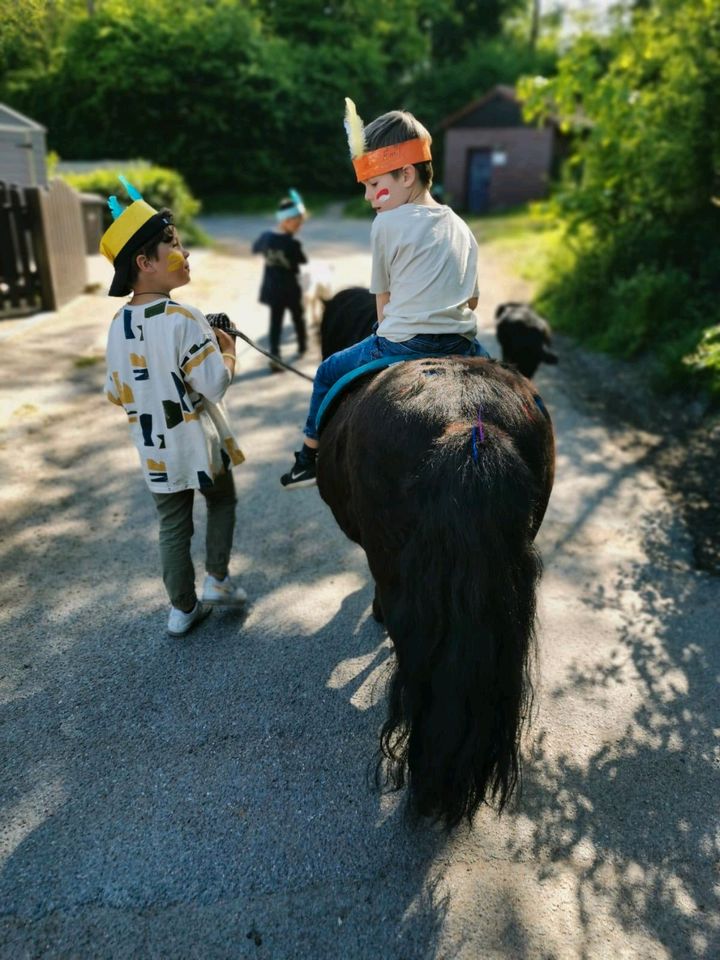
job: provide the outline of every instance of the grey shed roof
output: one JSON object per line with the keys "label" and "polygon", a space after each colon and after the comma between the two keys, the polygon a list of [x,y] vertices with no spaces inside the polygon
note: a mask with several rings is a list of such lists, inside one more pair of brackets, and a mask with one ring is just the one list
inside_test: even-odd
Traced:
{"label": "grey shed roof", "polygon": [[20,130],[36,130],[46,132],[46,128],[40,124],[6,105],[0,103],[0,129],[17,131]]}

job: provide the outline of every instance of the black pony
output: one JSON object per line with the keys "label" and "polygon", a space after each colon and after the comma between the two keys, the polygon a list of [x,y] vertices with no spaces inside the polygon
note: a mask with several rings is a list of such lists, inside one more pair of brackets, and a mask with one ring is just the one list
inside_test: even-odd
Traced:
{"label": "black pony", "polygon": [[497,339],[501,347],[503,361],[515,365],[520,372],[528,378],[532,378],[541,362],[553,365],[558,363],[558,357],[551,349],[551,330],[547,320],[535,312],[528,304],[511,302],[497,306],[495,313]]}
{"label": "black pony", "polygon": [[452,826],[472,817],[482,801],[495,801],[500,811],[513,793],[519,775],[519,741],[532,696],[528,667],[534,641],[535,597],[542,566],[533,542],[545,512],[553,482],[554,444],[550,418],[530,382],[513,370],[493,360],[453,357],[402,362],[356,382],[341,398],[322,431],[318,461],[318,488],[345,534],[364,548],[376,586],[373,613],[384,622],[395,647],[396,663],[390,685],[388,716],[381,733],[381,761],[388,783],[398,789],[408,782],[414,810]]}
{"label": "black pony", "polygon": [[325,302],[320,330],[321,342],[321,351],[323,359],[369,336],[377,319],[376,298],[364,287],[350,287],[339,292]]}

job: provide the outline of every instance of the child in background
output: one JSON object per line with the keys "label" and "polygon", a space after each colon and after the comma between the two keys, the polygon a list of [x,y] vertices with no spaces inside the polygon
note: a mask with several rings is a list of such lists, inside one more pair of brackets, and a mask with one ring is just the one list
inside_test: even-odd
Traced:
{"label": "child in background", "polygon": [[[306,353],[307,339],[302,293],[299,278],[299,266],[307,262],[302,246],[295,236],[300,229],[306,216],[306,210],[298,191],[291,190],[288,197],[281,201],[276,212],[277,226],[275,230],[263,232],[253,245],[252,252],[262,254],[266,259],[259,300],[270,308],[269,349],[274,356],[280,357],[280,342],[284,313],[289,310],[295,328],[299,357]],[[271,372],[281,372],[284,368],[270,361]]]}
{"label": "child in background", "polygon": [[302,450],[296,453],[293,468],[280,479],[286,489],[315,485],[318,442],[316,415],[329,388],[346,373],[379,357],[395,355],[444,355],[489,356],[476,339],[477,321],[473,312],[478,303],[477,244],[467,225],[448,207],[435,202],[430,192],[432,185],[431,136],[412,114],[402,111],[387,112],[364,128],[351,100],[347,100],[346,127],[357,180],[365,186],[365,198],[377,213],[371,232],[372,262],[371,292],[376,294],[377,331],[358,343],[325,359],[316,372]]}
{"label": "child in background", "polygon": [[[209,614],[213,605],[240,606],[246,601],[245,591],[231,582],[227,573],[234,532],[236,495],[231,468],[244,460],[226,417],[221,401],[233,377],[235,362],[235,340],[221,330],[213,331],[201,311],[171,299],[171,290],[190,282],[188,252],[182,245],[168,210],[156,212],[127,181],[121,178],[134,202],[124,210],[114,196],[108,201],[115,220],[102,237],[100,250],[115,267],[109,296],[133,296],[115,315],[108,334],[106,394],[111,403],[124,407],[145,478],[154,500],[158,514],[162,573],[171,604],[167,630],[171,636],[182,636]],[[190,550],[194,493],[197,488],[204,496],[207,506],[206,571],[201,601],[197,598]]]}

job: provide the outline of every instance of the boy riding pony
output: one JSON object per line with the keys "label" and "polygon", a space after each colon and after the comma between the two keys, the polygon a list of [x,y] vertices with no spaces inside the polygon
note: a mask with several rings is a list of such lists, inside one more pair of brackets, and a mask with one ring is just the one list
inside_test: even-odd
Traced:
{"label": "boy riding pony", "polygon": [[437,203],[430,194],[433,176],[430,133],[411,113],[391,110],[364,127],[351,100],[346,99],[346,127],[356,179],[365,186],[365,198],[377,213],[371,232],[372,262],[371,292],[377,296],[377,330],[360,342],[327,358],[317,370],[305,430],[305,440],[290,471],[280,479],[287,490],[316,484],[316,460],[319,443],[316,416],[330,387],[348,372],[381,357],[443,355],[489,356],[476,339],[477,321],[473,311],[478,301],[477,244],[468,226],[448,207]]}

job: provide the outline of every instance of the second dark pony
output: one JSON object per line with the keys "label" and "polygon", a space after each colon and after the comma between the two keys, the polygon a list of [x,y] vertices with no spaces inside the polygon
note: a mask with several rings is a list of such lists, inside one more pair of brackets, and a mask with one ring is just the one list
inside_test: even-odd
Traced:
{"label": "second dark pony", "polygon": [[501,348],[503,361],[515,365],[520,372],[528,378],[532,378],[541,362],[548,364],[558,364],[558,358],[551,348],[551,331],[548,322],[527,304],[512,302],[499,305],[495,312],[497,338]]}
{"label": "second dark pony", "polygon": [[377,316],[375,296],[364,287],[350,287],[339,292],[325,302],[320,330],[322,359],[366,338],[372,331]]}
{"label": "second dark pony", "polygon": [[542,567],[533,542],[543,518],[553,482],[554,448],[551,420],[531,383],[513,370],[491,360],[454,357],[401,362],[355,384],[342,398],[322,433],[318,462],[318,488],[345,534],[364,548],[376,586],[374,613],[384,620],[397,657],[390,685],[388,716],[381,733],[381,749],[388,781],[398,789],[408,782],[414,810],[452,826],[472,817],[481,803],[494,800],[501,810],[516,787],[519,771],[519,742],[531,695],[528,666],[534,638],[536,588]]}

